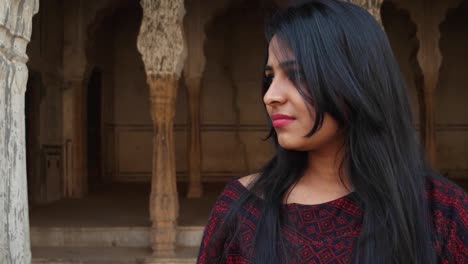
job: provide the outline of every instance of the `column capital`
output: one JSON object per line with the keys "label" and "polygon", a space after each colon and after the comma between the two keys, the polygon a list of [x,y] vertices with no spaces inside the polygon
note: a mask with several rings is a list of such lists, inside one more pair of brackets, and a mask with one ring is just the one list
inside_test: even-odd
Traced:
{"label": "column capital", "polygon": [[141,0],[141,5],[143,9],[143,16],[137,43],[138,49],[142,56],[147,74],[154,75],[160,74],[164,75],[171,74],[175,74],[178,78],[181,74],[186,56],[185,44],[183,33],[183,16],[185,15],[184,0]]}
{"label": "column capital", "polygon": [[7,59],[12,62],[26,63],[28,61],[28,57],[26,53],[27,44],[29,43],[32,31],[32,17],[39,11],[39,0],[33,0],[22,1],[16,0],[3,0],[0,4],[0,53]]}
{"label": "column capital", "polygon": [[383,2],[383,0],[347,0],[345,1],[350,2],[360,6],[367,10],[381,25],[383,25],[382,23],[380,11],[381,10],[381,6]]}

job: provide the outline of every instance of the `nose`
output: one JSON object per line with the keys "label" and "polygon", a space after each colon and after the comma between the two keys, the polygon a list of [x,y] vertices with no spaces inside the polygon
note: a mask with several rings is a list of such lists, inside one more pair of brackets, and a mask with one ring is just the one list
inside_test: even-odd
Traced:
{"label": "nose", "polygon": [[265,105],[271,106],[280,104],[284,104],[286,101],[286,97],[283,91],[282,91],[280,82],[276,79],[273,79],[273,80],[263,98]]}

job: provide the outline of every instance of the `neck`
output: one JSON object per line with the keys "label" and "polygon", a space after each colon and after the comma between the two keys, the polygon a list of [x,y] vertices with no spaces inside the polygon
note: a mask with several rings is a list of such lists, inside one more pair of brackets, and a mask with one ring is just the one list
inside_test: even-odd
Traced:
{"label": "neck", "polygon": [[348,190],[352,190],[347,171],[347,165],[344,159],[344,148],[341,143],[340,144],[319,150],[310,151],[308,154],[308,165],[301,181],[305,184],[327,186],[333,188],[343,188]]}
{"label": "neck", "polygon": [[308,152],[308,165],[303,175],[296,184],[295,183],[285,197],[285,203],[315,204],[319,204],[330,201],[349,194],[352,190],[348,177],[346,160],[344,160],[344,149],[340,145],[337,149],[336,147],[312,151]]}

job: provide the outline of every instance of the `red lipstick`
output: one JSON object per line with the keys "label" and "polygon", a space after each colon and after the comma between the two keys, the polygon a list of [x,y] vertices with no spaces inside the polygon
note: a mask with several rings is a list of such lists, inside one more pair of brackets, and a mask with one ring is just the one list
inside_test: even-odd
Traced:
{"label": "red lipstick", "polygon": [[281,114],[273,114],[272,116],[271,114],[272,123],[275,128],[281,127],[285,126],[289,124],[295,120],[295,118],[287,115]]}

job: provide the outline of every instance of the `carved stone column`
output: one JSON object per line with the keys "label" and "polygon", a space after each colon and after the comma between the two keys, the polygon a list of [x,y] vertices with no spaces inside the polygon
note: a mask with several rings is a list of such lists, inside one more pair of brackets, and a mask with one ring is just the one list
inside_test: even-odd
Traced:
{"label": "carved stone column", "polygon": [[84,80],[79,79],[65,81],[65,89],[62,94],[63,108],[63,126],[62,128],[64,141],[63,145],[64,165],[64,180],[63,184],[64,192],[64,197],[71,198],[81,198],[87,193],[87,181],[86,158],[85,117],[85,111],[83,102],[85,102],[84,95]]}
{"label": "carved stone column", "polygon": [[201,182],[201,166],[202,162],[201,143],[201,133],[200,128],[201,124],[200,119],[200,107],[201,77],[196,78],[186,78],[186,83],[188,94],[188,100],[190,112],[189,114],[190,122],[190,132],[188,135],[188,153],[189,183],[187,197],[190,198],[198,198],[202,196],[203,190]]}
{"label": "carved stone column", "polygon": [[187,89],[189,109],[189,118],[190,132],[187,136],[188,161],[189,177],[189,184],[187,198],[197,198],[202,196],[203,190],[201,181],[202,159],[203,155],[202,151],[201,130],[201,120],[200,113],[201,103],[202,81],[203,74],[205,69],[206,59],[204,52],[204,45],[206,38],[205,27],[218,14],[228,7],[228,0],[218,0],[213,2],[209,2],[198,0],[192,0],[187,2],[187,6],[188,12],[184,20],[188,55],[184,70],[184,77]]}
{"label": "carved stone column", "polygon": [[87,189],[86,146],[86,96],[85,71],[87,62],[86,60],[85,45],[86,41],[84,32],[86,27],[84,20],[84,13],[82,0],[64,2],[64,37],[63,60],[64,89],[62,95],[63,118],[62,127],[64,155],[64,196],[67,198],[81,198],[86,195]]}
{"label": "carved stone column", "polygon": [[350,2],[360,6],[366,9],[378,22],[382,25],[380,10],[381,10],[381,6],[383,2],[383,0],[347,0],[345,1]]}
{"label": "carved stone column", "polygon": [[439,80],[439,72],[442,61],[442,56],[439,45],[440,35],[439,25],[445,18],[448,9],[457,7],[462,0],[435,1],[431,2],[422,0],[406,1],[400,0],[395,2],[399,7],[408,11],[413,21],[417,26],[417,37],[419,41],[419,49],[417,55],[417,60],[423,75],[424,82],[422,87],[418,87],[419,100],[421,112],[420,117],[421,137],[429,160],[435,168],[437,165],[436,132],[436,128],[434,112],[434,96]]}
{"label": "carved stone column", "polygon": [[189,181],[187,197],[192,198],[197,198],[202,196],[201,171],[202,158],[201,147],[200,115],[201,85],[202,77],[205,67],[205,59],[203,47],[204,41],[206,37],[204,32],[204,28],[207,18],[202,15],[203,7],[200,0],[194,0],[189,2],[188,10],[189,10],[185,18],[185,27],[188,55],[184,70],[184,74],[187,90],[189,109],[189,118],[188,123],[190,127],[190,131],[187,136],[188,161],[189,177]]}
{"label": "carved stone column", "polygon": [[35,0],[1,0],[0,5],[0,110],[0,158],[0,263],[30,264],[31,260],[27,188],[26,163],[25,128],[25,113],[24,106],[26,85],[28,76],[26,48],[31,36],[33,15],[37,13],[39,8],[39,1]]}
{"label": "carved stone column", "polygon": [[137,44],[138,49],[142,56],[145,67],[151,98],[151,114],[153,122],[153,160],[150,205],[150,215],[152,223],[152,248],[156,254],[172,252],[175,248],[176,229],[179,210],[178,198],[176,184],[175,153],[173,133],[173,127],[177,86],[185,58],[184,44],[182,21],[185,12],[183,0],[141,0],[141,5],[143,9],[143,17]]}
{"label": "carved stone column", "polygon": [[147,80],[150,88],[151,104],[151,112],[154,132],[153,139],[153,164],[152,169],[153,173],[150,203],[152,226],[152,247],[155,252],[173,250],[176,236],[176,228],[179,209],[178,197],[176,185],[175,162],[175,153],[173,131],[173,125],[175,114],[175,105],[178,77],[175,75],[149,75]]}

